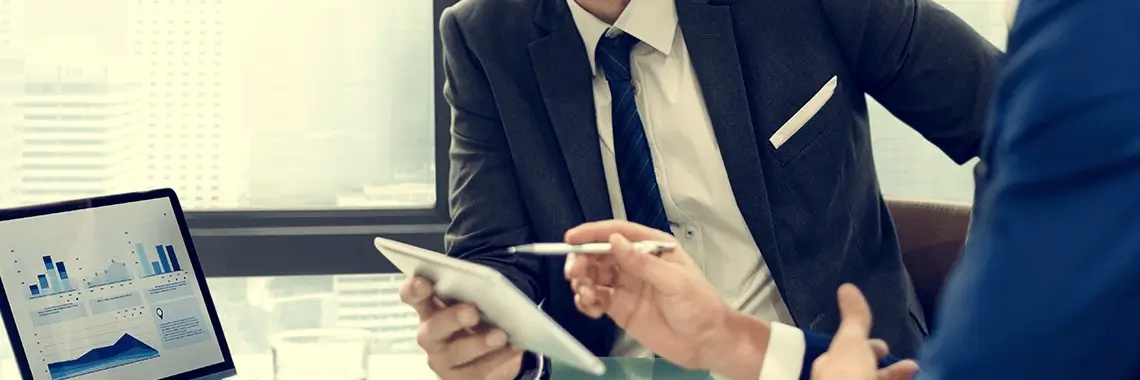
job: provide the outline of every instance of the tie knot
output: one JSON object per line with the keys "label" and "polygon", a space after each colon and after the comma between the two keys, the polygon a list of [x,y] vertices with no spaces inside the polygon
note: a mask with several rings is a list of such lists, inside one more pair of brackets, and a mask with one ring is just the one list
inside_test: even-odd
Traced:
{"label": "tie knot", "polygon": [[602,49],[613,52],[625,52],[625,54],[629,54],[634,46],[640,41],[635,37],[627,33],[619,33],[614,36],[603,36],[599,44],[599,49]]}
{"label": "tie knot", "polygon": [[613,37],[603,36],[599,42],[597,49],[598,53],[596,59],[602,68],[608,80],[613,81],[629,81],[631,77],[630,68],[630,56],[633,46],[637,44],[640,40],[625,32]]}

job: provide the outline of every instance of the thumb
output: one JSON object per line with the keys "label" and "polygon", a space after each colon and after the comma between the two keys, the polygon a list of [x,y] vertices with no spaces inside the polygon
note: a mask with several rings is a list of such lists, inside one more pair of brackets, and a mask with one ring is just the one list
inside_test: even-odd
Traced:
{"label": "thumb", "polygon": [[680,268],[653,254],[638,251],[629,240],[620,234],[615,233],[610,236],[611,252],[622,271],[636,277],[662,293],[669,294],[679,294],[683,287],[678,280],[685,277]]}
{"label": "thumb", "polygon": [[878,379],[883,380],[911,380],[915,375],[919,369],[917,363],[912,360],[903,360],[880,370],[878,374]]}
{"label": "thumb", "polygon": [[870,307],[860,291],[853,284],[843,284],[838,291],[838,300],[841,317],[841,322],[832,342],[832,347],[844,344],[866,344],[872,325],[872,317]]}

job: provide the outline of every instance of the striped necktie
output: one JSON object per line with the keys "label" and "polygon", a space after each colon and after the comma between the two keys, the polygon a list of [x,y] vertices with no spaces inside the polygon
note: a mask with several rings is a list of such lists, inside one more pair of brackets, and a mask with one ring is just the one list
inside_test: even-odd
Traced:
{"label": "striped necktie", "polygon": [[664,207],[647,138],[634,96],[634,87],[631,81],[631,68],[630,61],[632,48],[640,41],[628,34],[623,33],[613,37],[603,37],[597,47],[597,59],[606,76],[611,94],[612,108],[613,140],[619,181],[627,218],[630,221],[671,233]]}

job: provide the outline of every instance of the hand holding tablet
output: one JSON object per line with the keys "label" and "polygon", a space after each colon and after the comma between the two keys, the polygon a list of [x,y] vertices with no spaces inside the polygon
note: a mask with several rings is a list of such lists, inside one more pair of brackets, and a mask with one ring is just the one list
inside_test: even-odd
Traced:
{"label": "hand holding tablet", "polygon": [[511,347],[521,347],[589,373],[601,375],[605,370],[604,364],[564,330],[496,270],[388,239],[376,238],[375,247],[410,279],[401,290],[401,297],[415,308],[421,317],[420,344],[428,351],[429,363],[434,371],[445,379],[512,379],[519,373],[522,351]]}
{"label": "hand holding tablet", "polygon": [[476,306],[469,304],[446,305],[435,293],[433,284],[425,278],[409,277],[400,290],[401,299],[415,309],[421,320],[418,343],[428,354],[428,366],[444,380],[455,379],[473,379],[506,380],[515,378],[520,370],[523,351],[509,346],[507,334],[502,329],[479,325],[483,322]]}

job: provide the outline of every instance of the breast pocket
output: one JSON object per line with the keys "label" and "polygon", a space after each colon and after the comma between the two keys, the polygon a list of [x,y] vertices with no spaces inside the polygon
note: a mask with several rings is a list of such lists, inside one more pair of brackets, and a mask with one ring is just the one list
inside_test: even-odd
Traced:
{"label": "breast pocket", "polygon": [[769,141],[783,165],[787,165],[818,137],[821,132],[830,124],[829,116],[833,113],[827,112],[821,112],[830,101],[838,86],[838,78],[833,76],[777,130],[769,137]]}

